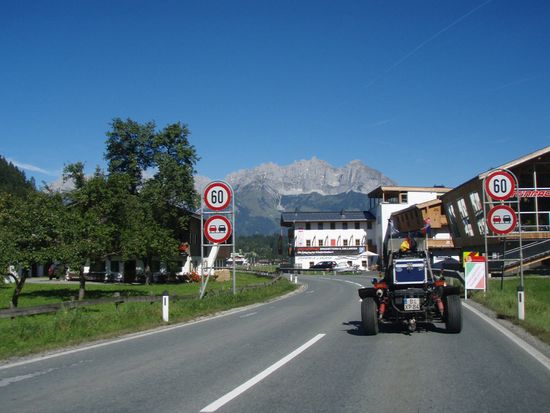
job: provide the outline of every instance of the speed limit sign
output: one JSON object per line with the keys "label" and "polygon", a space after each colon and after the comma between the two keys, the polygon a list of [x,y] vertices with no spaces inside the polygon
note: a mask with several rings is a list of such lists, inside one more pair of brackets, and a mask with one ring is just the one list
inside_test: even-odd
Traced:
{"label": "speed limit sign", "polygon": [[503,171],[495,171],[488,176],[485,181],[485,189],[487,194],[493,199],[502,201],[506,200],[515,195],[516,189],[515,179],[509,172]]}
{"label": "speed limit sign", "polygon": [[232,198],[232,190],[230,186],[226,182],[220,181],[214,181],[207,185],[206,189],[204,191],[203,198],[206,206],[211,210],[216,211],[220,211],[226,209],[230,205]]}

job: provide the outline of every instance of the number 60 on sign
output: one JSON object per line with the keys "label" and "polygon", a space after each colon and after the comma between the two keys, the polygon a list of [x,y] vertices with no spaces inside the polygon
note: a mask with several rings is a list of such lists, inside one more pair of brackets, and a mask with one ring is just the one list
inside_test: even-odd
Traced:
{"label": "number 60 on sign", "polygon": [[232,198],[232,191],[230,187],[227,183],[220,181],[216,181],[209,184],[204,191],[204,201],[206,206],[211,210],[216,211],[220,211],[226,209],[230,205]]}
{"label": "number 60 on sign", "polygon": [[492,173],[486,178],[485,183],[485,189],[487,194],[493,199],[502,201],[506,200],[515,195],[516,190],[516,186],[514,177],[509,173],[505,171],[497,171]]}

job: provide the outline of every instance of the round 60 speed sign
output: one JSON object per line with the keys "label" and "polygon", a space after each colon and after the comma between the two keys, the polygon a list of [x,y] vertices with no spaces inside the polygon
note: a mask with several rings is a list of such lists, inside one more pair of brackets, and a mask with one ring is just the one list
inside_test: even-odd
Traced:
{"label": "round 60 speed sign", "polygon": [[211,210],[216,211],[220,211],[226,209],[230,205],[232,197],[232,191],[230,186],[226,183],[222,181],[214,181],[207,185],[206,189],[204,191],[203,198],[206,206]]}
{"label": "round 60 speed sign", "polygon": [[495,171],[488,176],[485,181],[485,189],[487,194],[493,199],[502,201],[506,200],[515,195],[516,188],[515,179],[509,172],[503,171]]}
{"label": "round 60 speed sign", "polygon": [[204,235],[210,242],[215,243],[223,243],[228,240],[231,235],[232,231],[232,226],[230,221],[225,216],[221,215],[213,215],[205,222],[204,227]]}

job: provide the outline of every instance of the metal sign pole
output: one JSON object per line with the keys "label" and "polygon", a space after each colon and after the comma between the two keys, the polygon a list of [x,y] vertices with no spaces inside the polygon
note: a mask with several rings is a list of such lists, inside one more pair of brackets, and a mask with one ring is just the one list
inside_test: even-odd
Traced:
{"label": "metal sign pole", "polygon": [[201,251],[200,272],[201,284],[200,289],[199,296],[201,299],[203,294],[204,280],[204,226],[204,202],[201,196],[201,233]]}
{"label": "metal sign pole", "polygon": [[485,181],[487,177],[485,177],[483,181],[482,192],[483,205],[484,223],[484,233],[485,255],[485,287],[484,292],[486,292],[488,288],[488,281],[489,267],[488,240],[487,241],[488,233],[487,217],[486,210],[486,202],[485,185]]}
{"label": "metal sign pole", "polygon": [[[525,308],[524,285],[523,258],[522,228],[521,221],[521,209],[520,202],[519,189],[516,193],[517,208],[518,220],[519,244],[520,271],[520,285],[518,288],[518,320],[525,320]],[[519,183],[517,180],[517,176],[513,175],[516,180],[516,188],[519,188]]]}
{"label": "metal sign pole", "polygon": [[233,295],[236,295],[236,261],[235,256],[236,258],[235,251],[236,240],[235,233],[235,223],[236,225],[235,216],[235,203],[234,199],[235,197],[233,195],[232,200],[232,222],[233,226],[232,235],[232,252],[233,254],[232,273]]}

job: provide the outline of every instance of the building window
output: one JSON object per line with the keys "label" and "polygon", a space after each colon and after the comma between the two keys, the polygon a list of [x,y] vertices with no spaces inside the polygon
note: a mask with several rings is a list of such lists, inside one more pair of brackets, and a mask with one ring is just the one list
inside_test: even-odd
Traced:
{"label": "building window", "polygon": [[356,230],[360,229],[360,223],[359,222],[355,222],[354,227],[355,225],[355,229],[358,229]]}
{"label": "building window", "polygon": [[331,222],[330,225],[330,229],[333,230],[335,229],[335,222]]}
{"label": "building window", "polygon": [[310,223],[306,223],[306,230],[310,230],[311,228],[311,224]]}
{"label": "building window", "polygon": [[348,246],[348,241],[349,240],[345,239],[343,241],[343,246]]}
{"label": "building window", "polygon": [[408,203],[408,193],[402,193],[398,196],[400,197],[400,203]]}
{"label": "building window", "polygon": [[318,223],[318,228],[319,230],[323,230],[323,223],[321,222]]}
{"label": "building window", "polygon": [[323,240],[319,239],[321,240],[318,240],[318,246],[322,247],[323,245]]}
{"label": "building window", "polygon": [[368,230],[372,229],[372,223],[373,222],[369,221],[367,223],[367,229],[370,229]]}
{"label": "building window", "polygon": [[306,247],[311,247],[311,240],[307,239],[309,240],[306,240]]}
{"label": "building window", "polygon": [[466,204],[463,198],[459,198],[457,201],[458,208],[461,216],[463,218],[469,217],[468,216],[466,205]]}
{"label": "building window", "polygon": [[482,235],[488,234],[487,228],[484,217],[481,217],[477,222],[478,228],[478,232]]}
{"label": "building window", "polygon": [[474,211],[476,213],[482,210],[482,207],[480,199],[478,192],[473,192],[469,195],[471,203],[471,204]]}
{"label": "building window", "polygon": [[355,245],[358,246],[360,246],[360,240],[358,239],[355,240]]}
{"label": "building window", "polygon": [[460,238],[460,233],[458,229],[456,214],[453,205],[450,204],[446,206],[446,214],[449,220],[449,222],[450,228],[452,233],[455,238]]}
{"label": "building window", "polygon": [[348,228],[348,224],[347,222],[343,222],[342,225],[342,229],[347,230]]}
{"label": "building window", "polygon": [[462,223],[464,227],[465,233],[470,236],[474,235],[473,231],[468,214],[466,204],[463,198],[459,198],[457,202],[460,214],[462,219]]}
{"label": "building window", "polygon": [[362,265],[363,268],[366,268],[367,266],[367,261],[365,261],[363,260],[361,265]]}
{"label": "building window", "polygon": [[310,268],[313,267],[314,263],[315,262],[309,262],[309,266]]}

